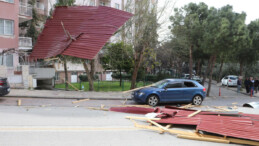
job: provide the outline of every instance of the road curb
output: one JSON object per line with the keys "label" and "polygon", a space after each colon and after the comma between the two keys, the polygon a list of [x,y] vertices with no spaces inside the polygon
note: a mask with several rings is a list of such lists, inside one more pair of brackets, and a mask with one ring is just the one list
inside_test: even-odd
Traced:
{"label": "road curb", "polygon": [[[54,97],[38,96],[19,96],[15,95],[17,96],[7,95],[2,97],[8,97],[13,98],[11,97],[18,98],[34,98],[49,99],[71,99],[78,100],[83,99],[98,100],[126,100],[126,99],[127,98],[105,98],[91,97],[87,98],[89,97],[73,97],[75,98],[71,97]],[[131,100],[133,99],[129,98],[127,100]]]}

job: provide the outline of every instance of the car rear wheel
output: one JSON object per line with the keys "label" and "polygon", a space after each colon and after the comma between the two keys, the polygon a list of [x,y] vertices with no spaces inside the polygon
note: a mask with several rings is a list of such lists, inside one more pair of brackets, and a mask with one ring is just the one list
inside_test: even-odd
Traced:
{"label": "car rear wheel", "polygon": [[159,99],[157,95],[150,95],[147,100],[147,104],[151,106],[155,106],[159,103]]}
{"label": "car rear wheel", "polygon": [[199,95],[197,95],[193,97],[192,104],[195,105],[201,105],[202,101],[203,101],[201,96]]}

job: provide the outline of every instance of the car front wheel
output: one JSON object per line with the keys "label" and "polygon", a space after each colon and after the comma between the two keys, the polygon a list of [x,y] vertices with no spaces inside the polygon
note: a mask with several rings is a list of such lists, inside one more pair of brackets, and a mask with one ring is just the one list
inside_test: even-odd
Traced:
{"label": "car front wheel", "polygon": [[147,104],[151,106],[155,106],[159,103],[159,99],[157,95],[150,95],[147,100]]}
{"label": "car front wheel", "polygon": [[200,95],[196,95],[196,97],[195,95],[192,101],[192,104],[195,105],[201,105],[202,101],[203,101],[201,96]]}

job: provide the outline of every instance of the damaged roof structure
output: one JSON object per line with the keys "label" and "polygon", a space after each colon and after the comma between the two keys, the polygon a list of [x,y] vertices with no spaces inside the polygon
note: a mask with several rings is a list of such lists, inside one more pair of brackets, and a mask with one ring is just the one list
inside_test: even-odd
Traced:
{"label": "damaged roof structure", "polygon": [[[144,125],[140,125],[135,122],[135,127],[153,130],[164,132],[168,132],[172,134],[177,134],[177,137],[197,140],[201,140],[214,142],[229,143],[235,143],[253,145],[259,145],[259,115],[251,114],[238,113],[228,112],[215,112],[196,110],[186,109],[169,106],[165,106],[165,108],[155,108],[133,107],[111,107],[110,111],[129,113],[136,114],[148,114],[152,113],[157,115],[153,119],[142,117],[133,117],[128,119],[147,119],[148,122],[153,124],[158,127]],[[159,124],[164,124],[175,125],[195,126],[196,132],[189,132],[171,129],[170,129]],[[204,132],[206,134],[200,134]]]}
{"label": "damaged roof structure", "polygon": [[72,56],[84,59],[93,59],[97,54],[100,50],[110,38],[126,21],[132,17],[132,14],[127,12],[112,8],[103,6],[96,7],[90,6],[62,6],[60,7],[56,7],[52,18],[48,19],[45,25],[44,29],[38,38],[37,43],[36,43],[30,56],[31,59],[41,59],[53,57],[59,55],[65,55]]}

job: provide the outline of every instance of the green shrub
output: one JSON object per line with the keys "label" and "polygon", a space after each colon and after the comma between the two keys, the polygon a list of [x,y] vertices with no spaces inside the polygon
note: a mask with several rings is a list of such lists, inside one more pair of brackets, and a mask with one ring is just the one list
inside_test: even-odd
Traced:
{"label": "green shrub", "polygon": [[[79,75],[79,78],[81,82],[87,82],[88,80],[88,79],[87,75]],[[99,77],[96,73],[94,76],[94,80],[98,80],[99,78]]]}
{"label": "green shrub", "polygon": [[87,75],[79,75],[79,78],[81,82],[87,82],[88,80],[88,79]]}

